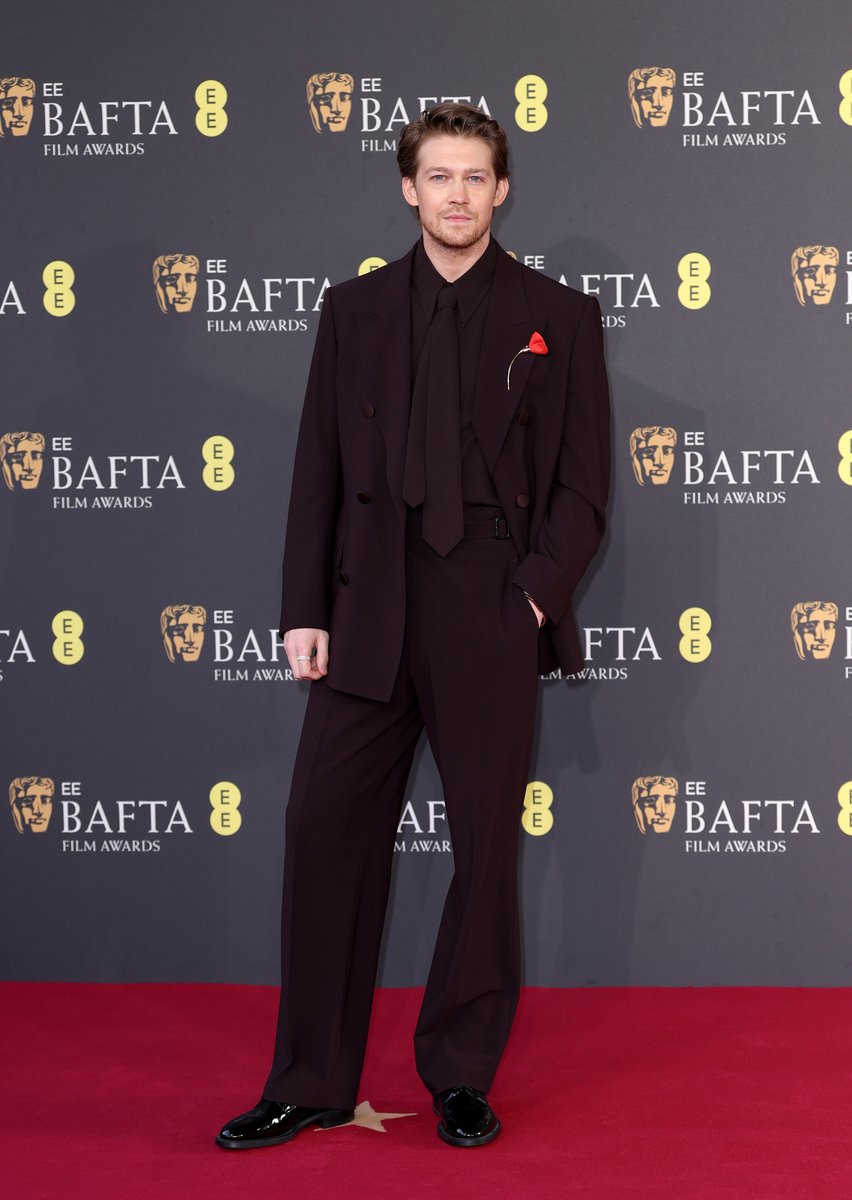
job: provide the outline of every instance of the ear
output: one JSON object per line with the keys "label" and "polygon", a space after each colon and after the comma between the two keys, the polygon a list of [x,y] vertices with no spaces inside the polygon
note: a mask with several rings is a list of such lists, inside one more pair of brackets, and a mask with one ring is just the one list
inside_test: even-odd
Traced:
{"label": "ear", "polygon": [[507,178],[503,178],[497,181],[494,202],[494,207],[497,207],[501,205],[507,196],[509,189],[509,181]]}
{"label": "ear", "polygon": [[414,180],[405,176],[402,180],[402,191],[404,199],[411,207],[418,207],[418,202]]}

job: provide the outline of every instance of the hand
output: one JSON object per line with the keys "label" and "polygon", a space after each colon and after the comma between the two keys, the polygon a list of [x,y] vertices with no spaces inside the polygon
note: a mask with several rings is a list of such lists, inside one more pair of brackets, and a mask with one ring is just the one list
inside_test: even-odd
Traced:
{"label": "hand", "polygon": [[[329,633],[323,629],[302,628],[285,631],[283,643],[295,680],[317,680],[326,675],[328,670],[329,648]],[[296,657],[301,655],[312,655],[311,660]]]}
{"label": "hand", "polygon": [[544,612],[536,604],[531,597],[527,596],[527,598],[537,618],[539,627],[540,629],[546,620]]}

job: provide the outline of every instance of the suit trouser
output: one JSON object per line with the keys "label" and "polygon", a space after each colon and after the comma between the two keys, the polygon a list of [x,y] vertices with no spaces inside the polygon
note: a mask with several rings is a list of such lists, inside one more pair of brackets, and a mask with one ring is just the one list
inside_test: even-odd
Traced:
{"label": "suit trouser", "polygon": [[415,748],[424,725],[442,783],[455,864],[414,1037],[417,1072],[432,1093],[458,1084],[488,1091],[507,1040],[521,986],[518,897],[518,845],[522,805],[532,751],[538,685],[536,617],[522,591],[510,581],[518,559],[512,540],[466,537],[443,559],[422,539],[420,511],[406,511],[406,622],[401,660],[390,701],[380,702],[334,690],[325,678],[312,682],[295,762],[287,814],[282,917],[282,987],[273,1065],[263,1093],[266,1098],[315,1107],[354,1108],[363,1061],[399,819]]}

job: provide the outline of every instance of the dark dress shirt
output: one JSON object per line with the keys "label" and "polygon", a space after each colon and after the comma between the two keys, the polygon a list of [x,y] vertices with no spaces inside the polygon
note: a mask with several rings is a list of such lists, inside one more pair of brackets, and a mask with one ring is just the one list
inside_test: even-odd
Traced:
{"label": "dark dress shirt", "polygon": [[[473,407],[480,356],[497,254],[496,246],[492,238],[486,250],[467,272],[454,281],[458,302],[457,313],[459,340],[460,427],[462,475],[462,500],[465,505],[484,505],[499,506],[500,502],[472,426]],[[428,258],[421,239],[416,249],[412,265],[411,290],[412,387],[430,323],[434,314],[439,290],[446,282]]]}

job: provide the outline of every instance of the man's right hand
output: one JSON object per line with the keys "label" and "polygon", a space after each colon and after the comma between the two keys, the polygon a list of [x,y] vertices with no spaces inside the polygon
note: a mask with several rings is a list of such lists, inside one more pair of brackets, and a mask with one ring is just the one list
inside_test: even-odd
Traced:
{"label": "man's right hand", "polygon": [[[286,651],[294,679],[299,680],[316,680],[327,674],[329,654],[329,632],[321,629],[301,628],[286,631],[283,640],[283,644]],[[309,660],[298,656],[311,656]]]}

